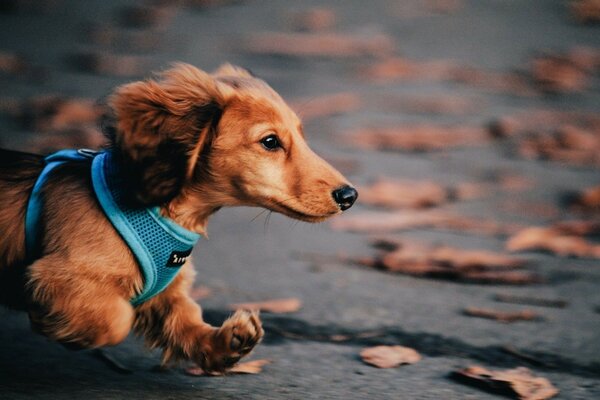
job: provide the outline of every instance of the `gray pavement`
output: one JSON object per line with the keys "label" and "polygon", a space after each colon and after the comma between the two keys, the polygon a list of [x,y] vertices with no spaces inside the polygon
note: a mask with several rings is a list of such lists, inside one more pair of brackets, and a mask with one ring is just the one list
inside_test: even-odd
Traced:
{"label": "gray pavement", "polygon": [[[201,240],[194,253],[198,283],[213,288],[213,295],[201,301],[208,320],[218,323],[228,315],[227,306],[232,303],[290,297],[302,299],[302,310],[288,315],[262,315],[267,335],[252,357],[273,360],[261,374],[215,378],[186,377],[180,369],[156,371],[160,354],[146,351],[135,337],[106,352],[133,372],[125,375],[110,368],[90,351],[72,352],[31,332],[25,314],[0,309],[0,399],[493,399],[502,397],[453,382],[447,376],[454,368],[474,364],[495,368],[526,366],[552,381],[560,390],[559,399],[600,399],[600,314],[593,310],[600,304],[600,270],[598,261],[559,258],[544,254],[525,254],[548,283],[522,287],[488,286],[406,277],[334,262],[306,262],[294,256],[299,253],[369,255],[368,236],[332,231],[327,223],[309,226],[275,214],[266,222],[266,214],[254,219],[261,210],[244,208],[221,210],[209,224],[210,240]],[[525,98],[483,91],[473,87],[432,81],[375,84],[358,79],[353,71],[374,61],[364,58],[344,60],[276,57],[244,53],[237,44],[248,32],[287,31],[286,14],[319,5],[332,8],[337,14],[336,32],[382,32],[393,36],[398,54],[419,60],[452,59],[480,68],[507,70],[525,65],[532,52],[545,49],[564,50],[576,45],[600,46],[600,28],[577,25],[570,20],[563,1],[471,0],[453,14],[404,17],[400,10],[422,10],[419,1],[303,1],[251,0],[202,10],[179,9],[163,34],[159,49],[148,54],[148,70],[164,68],[170,61],[184,61],[209,70],[226,61],[247,67],[289,99],[348,91],[373,99],[382,94],[478,97],[483,107],[465,115],[426,115],[384,112],[374,107],[364,107],[354,112],[307,122],[306,132],[312,147],[326,158],[355,160],[359,167],[348,177],[359,185],[379,176],[452,182],[471,181],[490,171],[512,171],[535,181],[535,187],[519,199],[557,204],[561,193],[600,183],[599,170],[520,160],[502,146],[494,145],[444,152],[443,156],[373,152],[354,150],[338,139],[355,127],[406,122],[446,122],[469,125],[485,124],[492,118],[530,108],[600,111],[600,87],[596,81],[591,89],[579,94]],[[121,7],[141,2],[61,0],[51,12],[0,14],[0,50],[18,52],[46,70],[48,78],[42,82],[0,76],[0,97],[24,97],[48,93],[94,98],[105,96],[116,85],[134,78],[117,78],[77,72],[65,63],[66,54],[95,48],[83,34],[93,24],[110,24]],[[564,298],[571,304],[565,309],[539,309],[546,317],[545,321],[508,324],[463,316],[460,309],[469,306],[503,307],[491,299],[494,292]],[[424,357],[421,363],[383,371],[363,364],[358,355],[364,345],[399,344],[416,348]],[[477,235],[417,230],[398,235],[404,238],[501,251],[504,240]],[[467,215],[535,224],[548,222],[539,216],[514,216],[498,213],[498,205],[508,194],[457,204],[452,209]],[[26,149],[35,132],[24,130],[8,117],[0,117],[2,147]],[[531,355],[538,363],[509,355],[500,348],[507,345]],[[335,334],[346,334],[352,339],[340,343],[328,339]],[[349,214],[367,210],[358,203]]]}

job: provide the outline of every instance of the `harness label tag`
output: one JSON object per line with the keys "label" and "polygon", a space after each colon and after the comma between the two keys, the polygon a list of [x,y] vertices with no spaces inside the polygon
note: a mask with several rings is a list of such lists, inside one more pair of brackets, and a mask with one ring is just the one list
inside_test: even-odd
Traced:
{"label": "harness label tag", "polygon": [[183,251],[173,251],[170,255],[167,264],[168,267],[179,267],[185,263],[192,252],[192,251],[191,247],[189,250]]}

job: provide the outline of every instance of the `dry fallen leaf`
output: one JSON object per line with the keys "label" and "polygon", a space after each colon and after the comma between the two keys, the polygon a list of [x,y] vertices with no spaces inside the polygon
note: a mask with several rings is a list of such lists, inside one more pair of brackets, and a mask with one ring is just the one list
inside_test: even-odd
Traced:
{"label": "dry fallen leaf", "polygon": [[344,261],[397,273],[428,278],[445,279],[475,283],[513,284],[517,285],[535,283],[540,281],[539,277],[533,273],[523,269],[526,265],[524,261],[516,258],[492,252],[479,250],[466,250],[443,246],[435,246],[412,242],[401,241],[390,239],[379,239],[372,244],[380,249],[380,253],[373,257],[350,258],[340,257]]}
{"label": "dry fallen leaf", "polygon": [[485,130],[478,127],[434,125],[429,123],[417,125],[382,128],[371,128],[358,130],[351,134],[350,145],[360,148],[374,150],[419,152],[444,150],[450,148],[481,146],[489,141]]}
{"label": "dry fallen leaf", "polygon": [[361,203],[388,208],[425,208],[435,206],[443,203],[448,200],[448,190],[440,185],[433,182],[425,181],[416,181],[380,179],[371,185],[357,188],[360,194]]}
{"label": "dry fallen leaf", "polygon": [[322,7],[314,7],[303,11],[296,12],[290,15],[290,22],[293,29],[300,31],[323,31],[332,28],[336,21],[336,15],[334,11],[328,8]]}
{"label": "dry fallen leaf", "polygon": [[190,296],[192,299],[197,301],[205,298],[210,296],[212,293],[212,289],[206,286],[200,285],[201,286],[196,286],[192,288],[190,292]]}
{"label": "dry fallen leaf", "polygon": [[379,368],[392,368],[406,364],[413,364],[421,360],[421,355],[416,351],[414,349],[402,346],[377,346],[363,349],[360,353],[362,360],[366,363]]}
{"label": "dry fallen leaf", "polygon": [[496,138],[509,139],[511,144],[517,148],[519,154],[524,158],[549,160],[573,165],[600,166],[600,116],[596,113],[568,112],[556,110],[534,110],[503,117],[491,122],[488,127],[490,135]]}
{"label": "dry fallen leaf", "polygon": [[129,28],[140,28],[144,29],[153,28],[164,28],[173,18],[175,13],[175,9],[171,7],[143,5],[132,5],[123,8],[120,12],[118,18],[122,26]]}
{"label": "dry fallen leaf", "polygon": [[263,33],[250,35],[242,44],[243,48],[248,52],[257,54],[280,55],[292,57],[313,57],[330,58],[359,57],[370,56],[379,57],[391,54],[394,50],[394,42],[389,36],[382,34],[376,34],[364,35],[333,33],[273,33]]}
{"label": "dry fallen leaf", "polygon": [[202,368],[198,367],[190,367],[185,369],[185,373],[192,376],[222,376],[226,374],[257,374],[261,372],[264,366],[272,363],[272,361],[267,359],[260,359],[251,361],[238,363],[232,368],[228,370],[225,374],[217,373],[206,373]]}
{"label": "dry fallen leaf", "polygon": [[139,56],[131,55],[123,55],[111,54],[104,52],[86,52],[73,54],[68,57],[68,62],[76,69],[84,72],[123,77],[129,77],[143,75],[147,70],[147,59]]}
{"label": "dry fallen leaf", "polygon": [[593,244],[582,236],[596,231],[592,229],[598,229],[593,222],[578,224],[572,222],[570,223],[558,224],[548,227],[528,227],[518,232],[509,238],[506,244],[507,250],[514,252],[520,251],[535,250],[547,251],[560,256],[569,256],[585,258],[600,258],[600,245]]}
{"label": "dry fallen leaf", "polygon": [[298,311],[302,307],[302,303],[299,299],[295,298],[288,298],[284,299],[280,299],[258,302],[238,303],[230,305],[230,309],[238,310],[239,309],[252,310],[256,310],[265,312],[276,313],[290,313]]}
{"label": "dry fallen leaf", "polygon": [[480,110],[485,103],[483,99],[475,99],[463,97],[445,95],[440,93],[432,96],[412,96],[379,95],[375,98],[369,100],[368,104],[374,104],[381,110],[391,111],[395,113],[400,112],[404,113],[437,114],[463,115],[475,113]]}
{"label": "dry fallen leaf", "polygon": [[541,316],[537,313],[531,310],[509,311],[502,311],[484,308],[473,307],[469,307],[463,310],[464,315],[495,320],[500,322],[509,323],[519,321],[536,321],[541,319]]}
{"label": "dry fallen leaf", "polygon": [[576,92],[581,91],[589,86],[590,74],[585,70],[581,68],[566,55],[551,55],[539,56],[533,59],[531,63],[531,75],[534,82],[542,91],[553,93],[568,92]]}
{"label": "dry fallen leaf", "polygon": [[585,24],[589,24],[600,23],[600,0],[574,0],[569,3],[570,10],[572,14],[578,22]]}
{"label": "dry fallen leaf", "polygon": [[522,229],[522,225],[500,223],[486,219],[461,216],[444,211],[437,210],[403,210],[391,212],[370,212],[356,213],[351,216],[343,216],[332,221],[330,226],[335,230],[369,233],[394,232],[415,229],[432,229],[447,230],[492,235],[510,235]]}
{"label": "dry fallen leaf", "polygon": [[574,193],[569,194],[568,203],[579,211],[590,212],[600,212],[600,186],[595,186],[586,189],[580,192]]}
{"label": "dry fallen leaf", "polygon": [[526,76],[512,72],[507,73],[483,70],[468,66],[460,65],[455,62],[446,60],[422,61],[417,61],[399,57],[392,57],[380,61],[360,70],[359,74],[365,78],[381,82],[386,82],[392,80],[409,80],[446,81],[459,83],[497,92],[505,92],[521,96],[531,96],[537,93],[530,85]]}
{"label": "dry fallen leaf", "polygon": [[357,110],[361,105],[361,100],[359,96],[352,93],[346,92],[342,93],[292,100],[290,103],[291,107],[301,116],[303,121],[306,122],[318,118],[351,112]]}
{"label": "dry fallen leaf", "polygon": [[488,391],[511,396],[518,399],[525,400],[543,400],[551,398],[557,395],[559,391],[545,378],[535,376],[529,369],[522,367],[506,370],[491,370],[478,366],[473,366],[452,372],[451,377],[460,382],[479,387]]}

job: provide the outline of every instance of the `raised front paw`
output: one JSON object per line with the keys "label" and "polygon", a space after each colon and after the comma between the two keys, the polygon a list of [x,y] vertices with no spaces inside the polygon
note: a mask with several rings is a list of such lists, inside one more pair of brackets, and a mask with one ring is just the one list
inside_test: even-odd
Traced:
{"label": "raised front paw", "polygon": [[239,310],[224,322],[222,326],[218,328],[212,337],[212,345],[209,350],[204,353],[200,363],[201,367],[207,372],[223,372],[232,367],[243,357],[249,354],[260,341],[264,334],[261,322],[257,312]]}

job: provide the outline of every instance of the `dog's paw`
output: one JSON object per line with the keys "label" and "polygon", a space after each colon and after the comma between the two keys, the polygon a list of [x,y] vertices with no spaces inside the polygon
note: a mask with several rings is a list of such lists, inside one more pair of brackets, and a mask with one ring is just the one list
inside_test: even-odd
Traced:
{"label": "dog's paw", "polygon": [[249,354],[261,340],[264,334],[261,322],[257,312],[239,310],[235,314],[225,321],[221,327],[216,331],[213,337],[213,346],[210,352],[205,353],[201,365],[206,372],[223,372],[232,367],[243,357]]}

